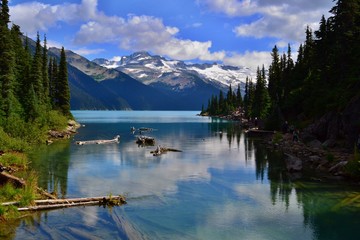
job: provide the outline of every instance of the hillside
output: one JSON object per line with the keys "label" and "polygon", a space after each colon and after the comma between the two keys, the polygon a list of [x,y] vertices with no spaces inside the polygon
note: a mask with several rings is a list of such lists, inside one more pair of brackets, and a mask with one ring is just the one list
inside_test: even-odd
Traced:
{"label": "hillside", "polygon": [[[243,86],[242,78],[245,77],[245,73],[251,73],[249,69],[245,69],[214,64],[199,64],[187,65],[180,61],[167,60],[159,56],[152,56],[145,52],[135,53],[128,57],[124,57],[120,63],[113,63],[104,59],[99,59],[92,61],[71,51],[66,51],[69,73],[69,82],[71,94],[71,109],[98,109],[121,110],[200,110],[203,104],[213,95],[217,95],[220,90],[226,90],[229,84],[240,84]],[[55,48],[49,48],[49,53],[55,56],[59,56],[59,49]]]}

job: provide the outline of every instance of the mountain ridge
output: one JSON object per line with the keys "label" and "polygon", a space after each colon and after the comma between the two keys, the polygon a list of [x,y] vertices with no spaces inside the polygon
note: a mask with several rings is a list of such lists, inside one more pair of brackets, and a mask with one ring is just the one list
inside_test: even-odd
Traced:
{"label": "mountain ridge", "polygon": [[[218,79],[226,80],[231,79],[226,83],[230,84],[235,82],[240,84],[242,89],[245,85],[239,77],[239,67],[227,66],[215,64],[187,64],[181,61],[167,59],[157,55],[153,56],[146,52],[136,52],[128,56],[123,57],[115,63],[105,59],[99,59],[91,61],[84,57],[70,50],[66,50],[69,75],[69,82],[71,98],[71,109],[114,110],[200,110],[210,97],[218,94],[220,90],[224,91],[228,91],[228,85]],[[55,56],[59,56],[60,50],[53,47],[49,49],[49,54]],[[216,77],[203,77],[207,75]]]}
{"label": "mountain ridge", "polygon": [[[231,85],[236,87],[239,83],[243,89],[247,76],[254,79],[256,78],[255,71],[253,71],[249,68],[225,65],[214,63],[202,63],[188,64],[182,61],[167,59],[158,55],[152,55],[145,51],[136,52],[128,56],[123,56],[118,59],[120,60],[110,60],[103,58],[98,58],[91,61],[110,69],[116,69],[121,71],[142,82],[147,85],[151,85],[155,82],[161,82],[166,84],[170,84],[169,77],[173,80],[180,76],[184,79],[187,79],[189,74],[194,75],[198,77],[220,89],[225,90]],[[183,80],[183,84],[187,85]]]}

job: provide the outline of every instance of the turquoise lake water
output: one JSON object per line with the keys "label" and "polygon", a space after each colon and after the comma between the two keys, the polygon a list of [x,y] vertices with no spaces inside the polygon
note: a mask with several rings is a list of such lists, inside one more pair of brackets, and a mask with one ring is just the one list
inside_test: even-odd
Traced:
{"label": "turquoise lake water", "polygon": [[[360,188],[338,183],[327,183],[289,176],[285,170],[281,154],[267,150],[259,140],[247,138],[237,123],[222,120],[196,116],[198,112],[188,111],[178,112],[164,111],[73,111],[74,116],[83,126],[73,138],[46,146],[41,147],[32,154],[32,166],[39,174],[39,185],[50,192],[56,191],[60,197],[84,197],[125,194],[129,204],[120,207],[106,208],[95,206],[68,208],[36,213],[19,221],[8,238],[19,239],[285,239],[360,239]],[[154,130],[142,134],[156,138],[156,146],[139,146],[135,142],[138,131],[133,134],[130,130],[131,126],[137,128],[146,127]],[[119,143],[76,146],[75,141],[98,139],[111,139],[117,134],[121,135]],[[155,157],[150,152],[158,145],[181,150],[181,152],[171,152]]]}

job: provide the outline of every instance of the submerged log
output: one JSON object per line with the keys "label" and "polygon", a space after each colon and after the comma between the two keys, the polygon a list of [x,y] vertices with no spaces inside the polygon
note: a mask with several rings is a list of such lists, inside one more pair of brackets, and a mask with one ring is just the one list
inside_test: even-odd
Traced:
{"label": "submerged log", "polygon": [[162,154],[170,151],[173,152],[181,152],[183,151],[171,148],[163,147],[159,145],[155,150],[150,152],[151,154],[152,152],[153,156],[158,156]]}
{"label": "submerged log", "polygon": [[155,139],[153,137],[143,136],[138,136],[136,142],[137,144],[142,145],[152,145],[152,147],[155,143]]}

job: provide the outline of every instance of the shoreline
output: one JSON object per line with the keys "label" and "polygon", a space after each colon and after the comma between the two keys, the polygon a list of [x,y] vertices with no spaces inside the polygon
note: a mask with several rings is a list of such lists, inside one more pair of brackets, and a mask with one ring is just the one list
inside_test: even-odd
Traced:
{"label": "shoreline", "polygon": [[[281,151],[284,155],[284,160],[289,174],[296,176],[300,175],[301,176],[304,171],[314,174],[314,179],[321,180],[333,180],[345,182],[348,181],[355,184],[360,185],[360,178],[352,176],[346,172],[346,165],[354,156],[354,152],[347,148],[329,147],[324,146],[317,139],[306,143],[299,135],[299,140],[294,142],[292,133],[285,133],[275,130],[273,136],[262,136],[265,145],[271,149]],[[245,130],[253,129],[255,124],[247,119],[243,118],[243,115],[239,110],[231,114],[222,116],[212,116],[205,114],[198,114],[201,116],[213,117],[240,122],[241,127]]]}
{"label": "shoreline", "polygon": [[313,178],[317,180],[333,180],[345,182],[348,181],[355,184],[360,184],[359,179],[353,177],[348,173],[346,171],[345,167],[354,155],[348,149],[336,148],[325,148],[320,145],[314,146],[305,143],[300,139],[296,143],[292,139],[292,134],[288,133],[277,133],[276,139],[273,137],[265,140],[265,145],[272,149],[281,151],[285,156],[284,160],[289,174],[300,175],[304,172],[309,172],[310,175],[314,174]]}

